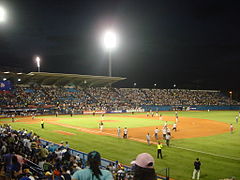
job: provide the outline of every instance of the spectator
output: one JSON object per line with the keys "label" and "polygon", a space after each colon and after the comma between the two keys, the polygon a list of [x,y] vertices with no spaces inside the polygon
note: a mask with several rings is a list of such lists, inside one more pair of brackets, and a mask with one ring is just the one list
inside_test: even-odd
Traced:
{"label": "spectator", "polygon": [[105,170],[101,170],[99,167],[101,164],[101,157],[99,153],[95,151],[93,151],[88,154],[88,162],[89,168],[88,168],[81,170],[78,171],[73,174],[72,179],[75,180],[82,180],[89,179],[91,178],[93,180],[113,180],[113,176],[112,175],[109,171]]}
{"label": "spectator", "polygon": [[156,175],[154,167],[154,160],[152,156],[150,154],[146,153],[141,153],[136,157],[135,164],[134,180],[156,180]]}

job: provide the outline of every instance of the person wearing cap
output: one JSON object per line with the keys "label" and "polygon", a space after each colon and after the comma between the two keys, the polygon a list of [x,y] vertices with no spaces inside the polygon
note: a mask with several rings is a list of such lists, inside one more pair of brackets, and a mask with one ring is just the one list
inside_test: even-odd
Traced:
{"label": "person wearing cap", "polygon": [[95,151],[93,151],[88,154],[88,159],[87,161],[89,168],[83,169],[84,170],[79,170],[74,173],[72,177],[73,180],[83,180],[87,179],[96,180],[113,180],[113,177],[109,170],[103,170],[98,167],[101,165],[101,157],[99,153]]}
{"label": "person wearing cap", "polygon": [[162,151],[161,150],[163,146],[162,143],[158,142],[157,147],[157,157],[159,160],[159,154],[161,158],[162,160]]}
{"label": "person wearing cap", "polygon": [[197,180],[199,180],[200,176],[200,169],[201,163],[198,157],[194,162],[194,169],[192,179],[195,179],[196,174],[197,176]]}
{"label": "person wearing cap", "polygon": [[141,153],[136,157],[135,164],[135,169],[134,173],[133,180],[156,180],[156,175],[154,167],[154,160],[152,156],[150,154],[146,153]]}

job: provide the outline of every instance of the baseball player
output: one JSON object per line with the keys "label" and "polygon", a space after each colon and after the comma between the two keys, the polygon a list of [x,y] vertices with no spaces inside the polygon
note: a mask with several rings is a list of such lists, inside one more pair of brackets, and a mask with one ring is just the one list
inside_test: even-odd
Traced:
{"label": "baseball player", "polygon": [[128,130],[126,126],[123,131],[123,138],[127,139],[128,135]]}
{"label": "baseball player", "polygon": [[156,127],[156,129],[154,131],[154,136],[157,142],[158,138],[159,129]]}
{"label": "baseball player", "polygon": [[174,130],[176,133],[177,129],[177,124],[175,123],[174,122],[172,130]]}
{"label": "baseball player", "polygon": [[162,114],[159,115],[159,120],[162,120]]}
{"label": "baseball player", "polygon": [[121,128],[119,126],[117,129],[117,135],[120,139],[121,135]]}
{"label": "baseball player", "polygon": [[162,130],[163,139],[165,139],[167,132],[167,128],[165,126]]}
{"label": "baseball player", "polygon": [[103,127],[104,125],[102,121],[99,123],[100,132],[101,131],[102,132],[103,131]]}
{"label": "baseball player", "polygon": [[146,138],[148,145],[150,145],[150,135],[151,134],[147,133]]}
{"label": "baseball player", "polygon": [[238,123],[238,121],[239,117],[237,115],[236,117],[236,123]]}
{"label": "baseball player", "polygon": [[233,126],[234,125],[230,124],[230,132],[232,135],[233,131]]}

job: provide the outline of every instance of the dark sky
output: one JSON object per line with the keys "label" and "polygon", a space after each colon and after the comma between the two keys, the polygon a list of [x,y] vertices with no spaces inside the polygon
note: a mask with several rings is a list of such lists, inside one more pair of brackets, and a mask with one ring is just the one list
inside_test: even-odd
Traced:
{"label": "dark sky", "polygon": [[234,0],[217,1],[205,0],[188,0],[159,0],[155,1],[115,0],[110,1],[102,0],[91,1],[71,0],[9,0],[0,2],[8,10],[8,21],[0,25],[0,65],[21,67],[24,72],[37,71],[36,65],[32,58],[38,54],[41,58],[41,71],[48,72],[72,73],[103,76],[108,75],[108,55],[100,43],[101,37],[105,29],[112,28],[117,31],[120,41],[118,47],[112,54],[112,75],[128,79],[117,85],[123,87],[133,87],[133,82],[137,82],[137,87],[152,87],[155,82],[159,88],[171,88],[175,83],[178,88],[223,89],[240,88],[240,14],[238,1]]}

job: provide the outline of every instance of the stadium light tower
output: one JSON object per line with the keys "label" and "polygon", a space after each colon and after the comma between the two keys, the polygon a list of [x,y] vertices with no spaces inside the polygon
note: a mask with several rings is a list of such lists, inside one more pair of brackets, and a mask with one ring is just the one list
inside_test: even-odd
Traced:
{"label": "stadium light tower", "polygon": [[40,72],[40,59],[37,55],[36,60],[37,64],[38,72]]}
{"label": "stadium light tower", "polygon": [[6,21],[6,13],[5,9],[1,6],[0,7],[0,23],[2,23]]}
{"label": "stadium light tower", "polygon": [[112,69],[111,64],[112,56],[111,58],[112,53],[112,49],[113,51],[116,47],[117,41],[116,33],[114,31],[110,30],[109,30],[105,32],[104,37],[104,45],[105,47],[108,52],[109,58],[108,56],[109,60],[109,77],[113,76],[112,75]]}

